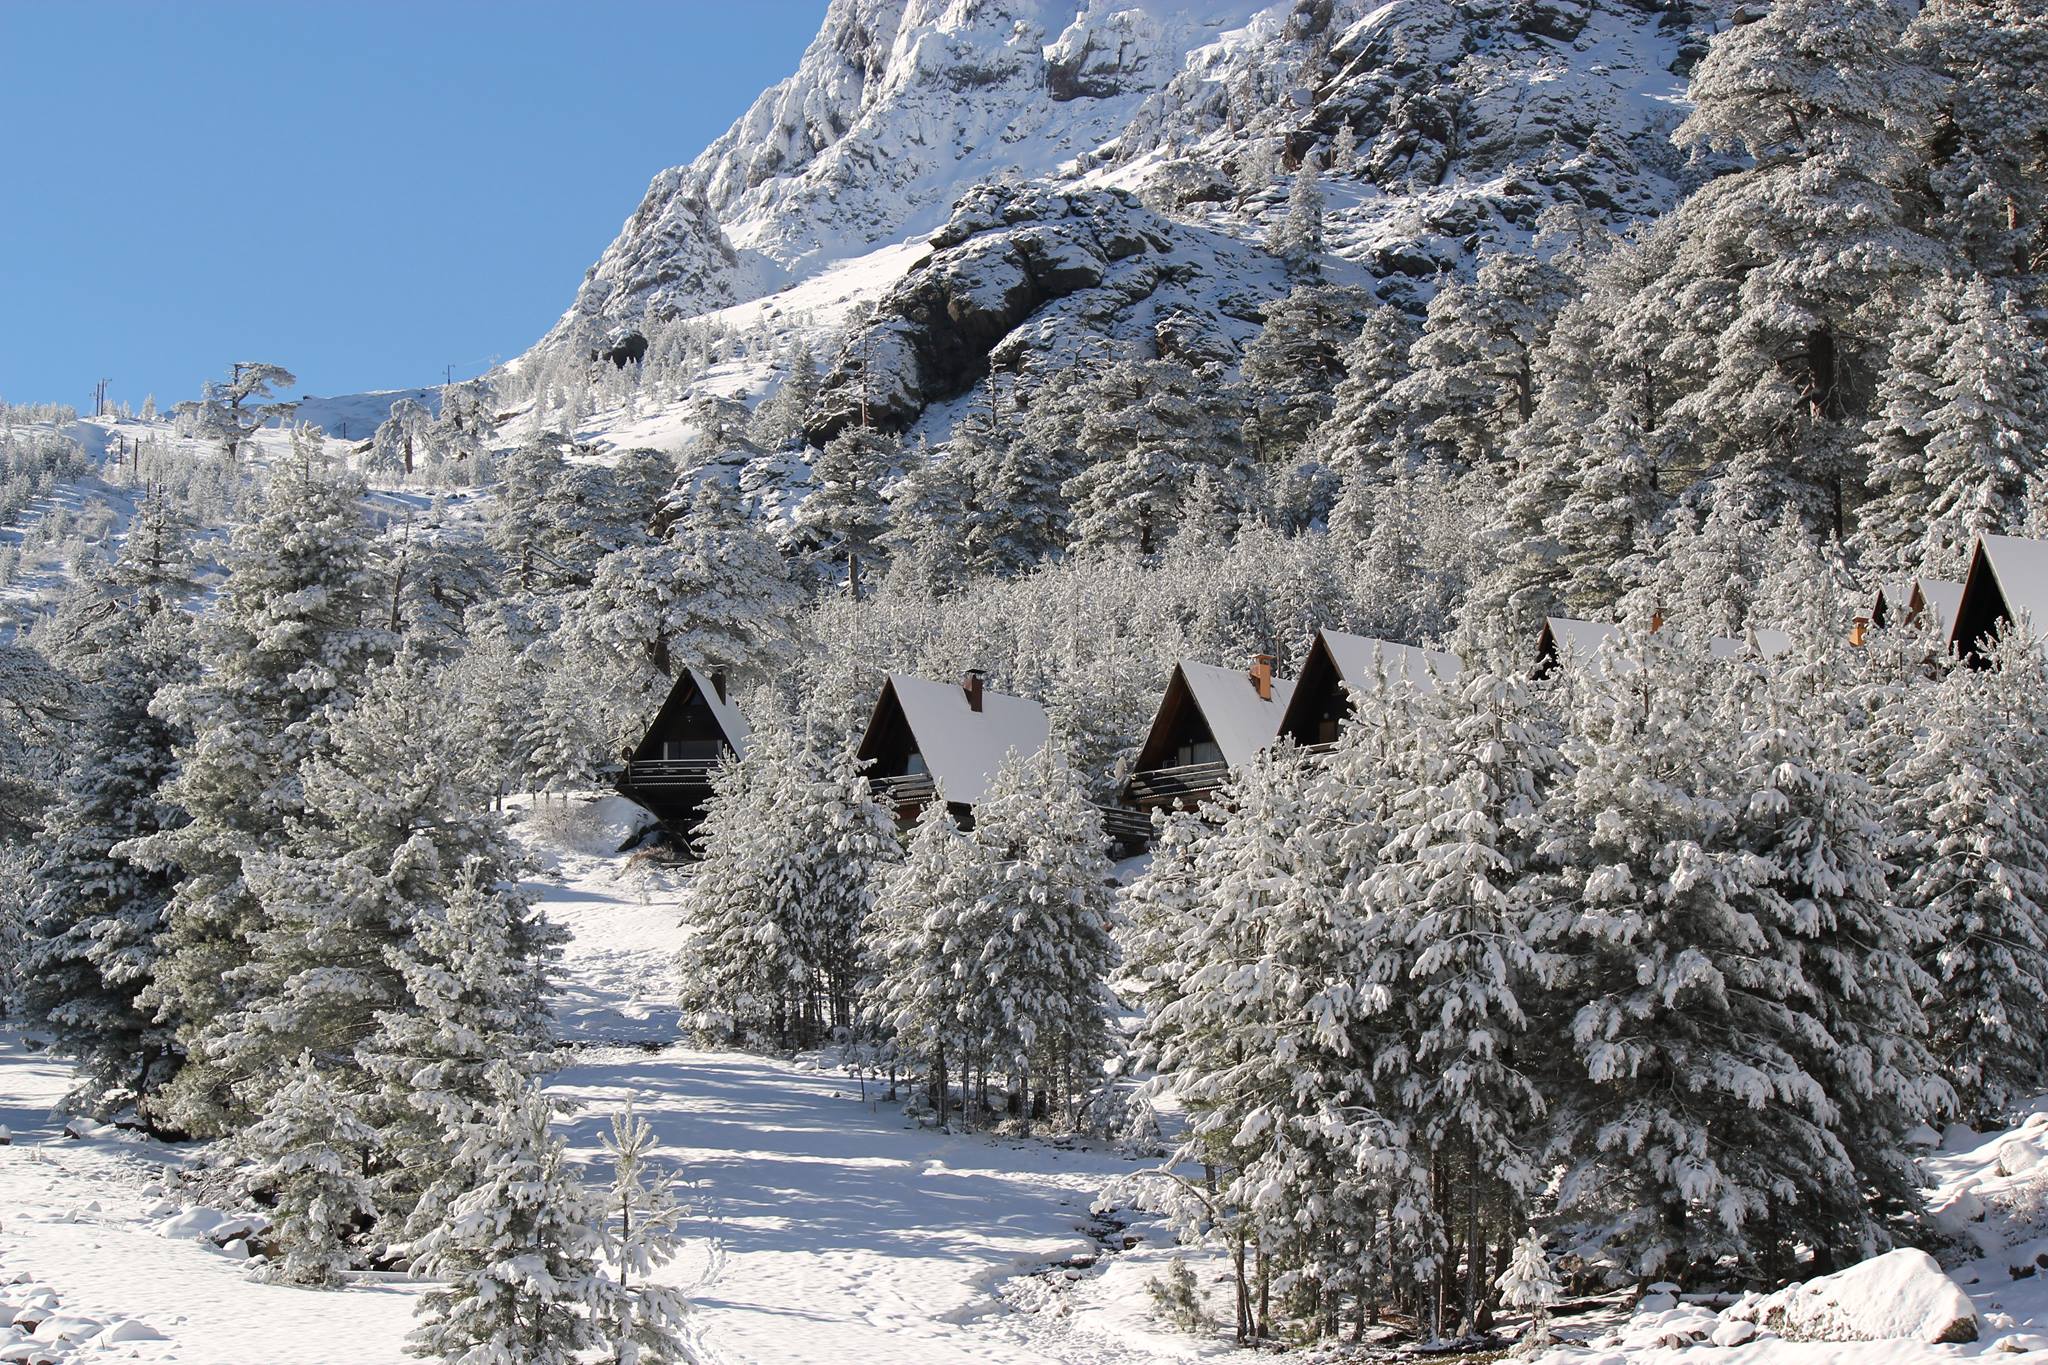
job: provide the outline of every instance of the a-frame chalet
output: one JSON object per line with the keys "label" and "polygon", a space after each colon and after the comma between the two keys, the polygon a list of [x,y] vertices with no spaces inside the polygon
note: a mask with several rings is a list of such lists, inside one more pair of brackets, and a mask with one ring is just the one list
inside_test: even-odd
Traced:
{"label": "a-frame chalet", "polygon": [[958,683],[936,682],[900,674],[888,674],[858,751],[878,797],[904,822],[914,820],[942,787],[949,807],[964,823],[971,823],[973,807],[980,802],[1007,755],[1034,756],[1044,747],[1050,728],[1045,711],[1037,702],[986,690],[980,671],[971,671]]}
{"label": "a-frame chalet", "polygon": [[2048,631],[2048,541],[2020,537],[1983,535],[1977,539],[1949,635],[1950,646],[1964,659],[1981,664],[1992,639],[2004,626],[2023,621],[2034,633]]}
{"label": "a-frame chalet", "polygon": [[1272,656],[1261,656],[1249,671],[1183,660],[1174,669],[1124,790],[1125,805],[1141,810],[1198,805],[1223,785],[1231,770],[1246,763],[1275,740],[1287,704],[1294,691],[1294,681],[1275,677]]}
{"label": "a-frame chalet", "polygon": [[1318,631],[1284,712],[1279,731],[1304,747],[1321,747],[1334,743],[1352,707],[1346,685],[1366,687],[1383,675],[1392,682],[1404,680],[1418,691],[1426,692],[1456,679],[1462,668],[1459,658],[1447,652],[1325,629]]}
{"label": "a-frame chalet", "polygon": [[1869,618],[1872,625],[1882,628],[1901,626],[1914,627],[1930,625],[1946,640],[1953,629],[1965,585],[1950,580],[1916,578],[1908,581],[1883,584],[1873,596]]}
{"label": "a-frame chalet", "polygon": [[621,793],[649,810],[671,829],[687,837],[702,819],[704,805],[710,795],[712,774],[728,754],[744,754],[749,730],[745,719],[727,696],[726,676],[722,669],[705,673],[689,667],[681,673],[640,743],[626,753],[626,764],[616,783]]}
{"label": "a-frame chalet", "polygon": [[1601,648],[1617,629],[1614,625],[1560,617],[1546,617],[1537,637],[1532,676],[1542,678],[1561,665],[1578,668],[1598,657]]}

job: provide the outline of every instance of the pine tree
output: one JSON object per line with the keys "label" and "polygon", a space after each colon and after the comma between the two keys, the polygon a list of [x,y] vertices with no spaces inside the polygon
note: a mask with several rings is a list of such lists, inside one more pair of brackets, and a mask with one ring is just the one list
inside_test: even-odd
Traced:
{"label": "pine tree", "polygon": [[1960,287],[1945,279],[1932,293],[1961,292],[1951,323],[1932,302],[1922,310],[1920,324],[1931,332],[1925,345],[1932,363],[1924,377],[1911,368],[1922,356],[1923,344],[1903,338],[1893,351],[1893,371],[1886,375],[1884,417],[1873,422],[1872,481],[1887,489],[1862,518],[1872,540],[1904,543],[1893,564],[1928,576],[1962,578],[1977,534],[2016,534],[2024,523],[2027,491],[2040,476],[2048,420],[2048,349],[2032,334],[2020,299],[1998,295],[1981,276]]}
{"label": "pine tree", "polygon": [[1519,681],[1475,667],[1416,703],[1421,765],[1389,813],[1375,868],[1358,889],[1362,911],[1385,921],[1371,979],[1389,983],[1399,1046],[1382,1050],[1377,1066],[1406,1068],[1407,1077],[1387,1098],[1415,1126],[1415,1137],[1461,1188],[1459,1204],[1436,1211],[1452,1244],[1465,1243],[1464,1330],[1479,1332],[1485,1300],[1486,1230],[1518,1212],[1543,1172],[1533,1137],[1546,1108],[1535,1078],[1545,1070],[1539,1041],[1518,1041],[1555,970],[1537,946],[1537,924],[1549,904],[1540,807],[1558,763],[1554,729]]}
{"label": "pine tree", "polygon": [[987,876],[975,845],[962,835],[940,790],[924,809],[908,843],[904,860],[889,872],[875,903],[864,937],[866,959],[872,972],[863,1012],[875,1030],[890,1039],[892,1059],[910,1073],[924,1077],[926,1099],[939,1124],[947,1123],[954,1084],[966,1091],[984,1042],[974,1027],[980,1016],[979,992],[974,989],[975,965],[992,926],[985,900]]}
{"label": "pine tree", "polygon": [[974,973],[989,1021],[988,1056],[1010,1074],[1023,1117],[1048,1117],[1064,1102],[1068,1124],[1078,1123],[1082,1108],[1101,1084],[1103,1066],[1114,1050],[1110,1021],[1117,1004],[1107,982],[1118,962],[1112,928],[1110,870],[1101,823],[1077,774],[1049,746],[1033,758],[1008,757],[977,808],[973,843],[987,865],[989,922]]}
{"label": "pine tree", "polygon": [[227,549],[228,575],[200,629],[198,675],[160,693],[154,712],[191,736],[178,750],[178,770],[160,794],[183,812],[188,822],[116,847],[117,855],[160,873],[176,868],[180,879],[168,911],[162,961],[142,1003],[174,1022],[187,1062],[158,1109],[167,1121],[195,1133],[220,1133],[242,1112],[236,1091],[242,1075],[217,1051],[224,1019],[241,1004],[233,974],[247,962],[249,941],[270,923],[244,872],[244,860],[272,847],[283,824],[305,808],[300,765],[325,749],[328,727],[353,699],[354,686],[384,643],[370,626],[368,531],[359,508],[361,485],[315,471],[309,461],[279,465],[255,519],[235,531]]}
{"label": "pine tree", "polygon": [[1557,1280],[1541,1236],[1532,1228],[1517,1243],[1506,1268],[1495,1282],[1503,1305],[1512,1309],[1528,1309],[1531,1315],[1530,1325],[1517,1349],[1517,1354],[1531,1353],[1552,1342],[1547,1323],[1548,1308],[1564,1299],[1564,1286]]}
{"label": "pine tree", "polygon": [[1916,698],[1913,741],[1897,772],[1898,898],[1936,921],[1941,934],[1922,949],[1922,961],[1934,981],[1930,1041],[1958,1095],[1964,1116],[1996,1123],[2048,1083],[2048,1042],[2034,1023],[2048,1006],[2048,822],[2032,795],[2048,783],[2048,750],[2040,736],[2048,682],[2035,644],[2016,634],[1998,642],[1991,671],[1954,668],[1932,693]]}
{"label": "pine tree", "polygon": [[1313,152],[1304,157],[1295,174],[1290,189],[1285,216],[1268,231],[1268,249],[1287,264],[1291,272],[1302,274],[1318,274],[1323,247],[1323,198],[1319,183],[1320,164]]}
{"label": "pine tree", "polygon": [[857,600],[862,596],[864,577],[875,561],[881,538],[888,528],[888,505],[883,492],[902,456],[898,439],[866,426],[851,426],[832,438],[812,461],[812,474],[818,488],[797,508],[795,525],[817,537],[823,546],[846,565],[848,593]]}
{"label": "pine tree", "polygon": [[235,1146],[254,1160],[241,1179],[249,1189],[271,1195],[276,1210],[272,1226],[283,1256],[270,1270],[278,1281],[315,1287],[333,1287],[353,1260],[349,1245],[372,1211],[371,1189],[363,1171],[376,1136],[362,1118],[357,1096],[328,1076],[309,1054],[302,1054],[285,1071],[261,1117],[236,1137]]}
{"label": "pine tree", "polygon": [[146,1121],[153,1121],[156,1095],[176,1072],[181,1056],[171,1030],[140,1000],[156,973],[166,912],[178,880],[172,870],[143,868],[115,848],[175,825],[178,816],[157,795],[174,770],[178,731],[149,712],[157,691],[191,677],[189,620],[150,593],[133,594],[114,572],[88,575],[61,613],[92,617],[92,629],[67,632],[67,657],[83,692],[68,749],[74,754],[36,839],[29,928],[22,973],[25,1011],[53,1031],[57,1047],[75,1060],[79,1072],[68,1104],[101,1116],[132,1104]]}
{"label": "pine tree", "polygon": [[404,961],[424,923],[442,915],[468,876],[506,880],[519,864],[461,746],[461,734],[442,720],[436,671],[408,650],[373,676],[362,698],[332,729],[327,754],[310,759],[301,768],[304,811],[286,819],[277,851],[244,855],[249,884],[263,908],[263,925],[250,935],[250,959],[230,974],[240,1003],[218,1020],[212,1051],[231,1075],[236,1102],[253,1110],[262,1107],[278,1062],[307,1050],[328,1069],[356,1063],[390,1011],[418,1008],[408,995]]}
{"label": "pine tree", "polygon": [[458,1159],[470,1174],[461,1193],[449,1202],[443,1224],[428,1231],[414,1246],[415,1272],[443,1282],[420,1297],[408,1350],[415,1355],[468,1365],[575,1365],[584,1352],[607,1347],[602,1326],[617,1289],[601,1269],[605,1236],[603,1206],[570,1167],[563,1143],[551,1130],[551,1106],[536,1084],[505,1068],[494,1077],[501,1096],[488,1120],[464,1131]]}
{"label": "pine tree", "polygon": [[1798,515],[1834,539],[1846,535],[1860,473],[1856,450],[1871,380],[1899,312],[1949,261],[1941,245],[1919,228],[1899,190],[1925,130],[1936,82],[1901,44],[1913,8],[1903,1],[1783,0],[1756,22],[1731,27],[1713,43],[1691,77],[1693,111],[1677,134],[1682,143],[1699,149],[1736,148],[1754,164],[1706,184],[1659,226],[1676,246],[1672,266],[1654,292],[1676,305],[1666,348],[1701,359],[1672,408],[1707,465],[1743,453],[1771,452]]}
{"label": "pine tree", "polygon": [[695,1365],[679,1331],[689,1304],[678,1290],[650,1282],[653,1272],[673,1259],[678,1249],[676,1228],[682,1215],[671,1194],[665,1169],[654,1161],[655,1136],[651,1127],[636,1115],[630,1096],[622,1110],[614,1115],[603,1146],[614,1167],[607,1206],[605,1255],[617,1269],[617,1286],[604,1327],[616,1365]]}
{"label": "pine tree", "polygon": [[422,906],[410,938],[385,953],[403,985],[396,1005],[378,1012],[374,1034],[356,1053],[378,1085],[372,1112],[379,1129],[378,1204],[383,1217],[405,1216],[413,1233],[437,1220],[462,1173],[447,1147],[449,1136],[485,1119],[498,1097],[491,1077],[504,1065],[522,1075],[537,1075],[549,1065],[548,971],[567,936],[538,913],[530,896],[505,880],[512,868],[488,855],[466,859],[442,907]]}

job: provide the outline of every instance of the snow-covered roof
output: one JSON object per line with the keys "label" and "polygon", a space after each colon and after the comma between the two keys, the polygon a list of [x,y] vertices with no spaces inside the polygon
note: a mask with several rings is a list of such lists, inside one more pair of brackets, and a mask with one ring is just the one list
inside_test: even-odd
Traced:
{"label": "snow-covered roof", "polygon": [[1612,624],[1559,617],[1546,617],[1545,626],[1560,661],[1582,666],[1596,658],[1603,644],[1616,633],[1617,627]]}
{"label": "snow-covered roof", "polygon": [[936,682],[901,674],[890,674],[888,680],[925,766],[942,787],[948,801],[972,805],[980,801],[1006,756],[1013,751],[1021,757],[1032,757],[1044,747],[1050,729],[1045,710],[1036,702],[983,689],[981,711],[970,708],[965,690],[958,682]]}
{"label": "snow-covered roof", "polygon": [[736,705],[720,696],[710,677],[692,666],[688,671],[702,697],[734,750],[743,756],[746,752],[750,728],[744,716]]}
{"label": "snow-covered roof", "polygon": [[1434,691],[1441,682],[1455,681],[1462,669],[1461,661],[1453,654],[1423,647],[1325,629],[1319,632],[1342,680],[1360,687],[1374,680],[1382,669],[1389,680],[1405,680],[1420,692]]}
{"label": "snow-covered roof", "polygon": [[1915,585],[1927,611],[1932,617],[1945,637],[1952,631],[1963,592],[1963,583],[1926,577],[1915,580]]}
{"label": "snow-covered roof", "polygon": [[2012,536],[1983,535],[1979,539],[1979,544],[1996,578],[1998,587],[2008,608],[2014,615],[2028,617],[2031,629],[2038,633],[2048,630],[2048,541]]}
{"label": "snow-covered roof", "polygon": [[1184,660],[1177,666],[1229,766],[1239,767],[1273,742],[1294,687],[1293,680],[1274,678],[1270,698],[1262,698],[1247,671]]}
{"label": "snow-covered roof", "polygon": [[[1786,631],[1775,629],[1759,629],[1752,632],[1759,653],[1767,659],[1788,653],[1792,647],[1792,638]],[[1722,660],[1738,657],[1747,650],[1749,642],[1746,638],[1716,637],[1709,642],[1711,657]]]}

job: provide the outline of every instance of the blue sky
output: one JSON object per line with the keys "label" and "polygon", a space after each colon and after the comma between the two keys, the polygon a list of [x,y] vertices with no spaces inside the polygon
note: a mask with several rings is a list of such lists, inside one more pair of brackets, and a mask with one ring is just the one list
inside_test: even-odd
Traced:
{"label": "blue sky", "polygon": [[159,0],[0,0],[0,398],[84,404],[101,376],[117,399],[183,399],[234,360],[267,359],[294,369],[305,392],[325,394],[438,382],[447,364],[463,378],[525,348],[551,324],[658,170],[692,159],[768,85],[790,73],[823,16],[826,0],[557,0],[419,0]]}

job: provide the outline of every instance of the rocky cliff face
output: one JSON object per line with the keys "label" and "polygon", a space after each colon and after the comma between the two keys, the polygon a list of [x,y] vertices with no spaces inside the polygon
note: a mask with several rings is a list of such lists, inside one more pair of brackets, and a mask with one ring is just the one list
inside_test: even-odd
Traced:
{"label": "rocky cliff face", "polygon": [[850,334],[810,338],[828,354],[846,346],[813,431],[831,431],[846,420],[849,382],[899,422],[968,381],[994,354],[1027,365],[1031,347],[1067,345],[1069,328],[1125,337],[1156,330],[1155,309],[1181,308],[1223,339],[1287,279],[1251,264],[1305,158],[1321,166],[1330,267],[1377,277],[1384,297],[1419,304],[1444,272],[1468,272],[1488,245],[1525,240],[1546,208],[1571,204],[1590,222],[1618,225],[1669,207],[1686,174],[1668,139],[1683,112],[1684,76],[1728,0],[1079,0],[934,0],[836,0],[798,68],[689,165],[662,172],[544,345],[582,345],[769,295],[883,245],[931,235],[932,253],[892,286],[879,280],[875,319]]}

